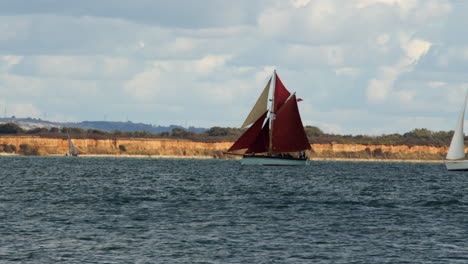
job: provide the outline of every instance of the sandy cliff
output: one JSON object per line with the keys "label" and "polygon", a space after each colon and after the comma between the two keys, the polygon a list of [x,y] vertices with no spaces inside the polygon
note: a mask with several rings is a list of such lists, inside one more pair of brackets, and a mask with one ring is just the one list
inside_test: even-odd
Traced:
{"label": "sandy cliff", "polygon": [[[183,140],[163,139],[109,139],[105,140],[85,139],[74,139],[73,142],[80,152],[84,154],[131,155],[164,156],[216,157],[225,157],[222,153],[228,149],[233,142],[206,143]],[[350,158],[417,159],[441,159],[447,151],[447,147],[419,146],[398,146],[376,145],[348,144],[311,144],[312,150],[308,155],[312,157],[339,158]],[[0,138],[0,144],[13,145],[20,151],[20,145],[25,144],[32,148],[35,148],[40,155],[64,155],[68,149],[68,142],[64,139],[57,139],[34,137],[18,137],[4,136]]]}
{"label": "sandy cliff", "polygon": [[[94,139],[74,139],[73,142],[76,148],[83,154],[139,155],[166,156],[205,156],[218,157],[224,151],[228,149],[232,143],[227,142],[213,143],[194,142],[185,140],[146,139],[102,139],[98,140]],[[26,144],[33,148],[37,148],[40,155],[64,155],[68,150],[68,141],[65,139],[58,139],[34,137],[0,137],[0,144],[15,145],[17,150],[20,150],[20,145]]]}

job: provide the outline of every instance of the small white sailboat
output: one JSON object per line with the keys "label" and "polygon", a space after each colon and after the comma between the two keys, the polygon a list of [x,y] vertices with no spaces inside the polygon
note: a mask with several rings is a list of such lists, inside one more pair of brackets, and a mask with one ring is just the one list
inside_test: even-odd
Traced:
{"label": "small white sailboat", "polygon": [[445,163],[447,170],[451,171],[454,170],[468,170],[468,160],[465,159],[464,133],[464,117],[468,96],[468,92],[467,92],[460,116],[458,120],[456,128],[450,144]]}
{"label": "small white sailboat", "polygon": [[69,134],[67,134],[68,138],[69,151],[64,155],[66,156],[78,156],[78,151],[74,145]]}
{"label": "small white sailboat", "polygon": [[241,164],[246,165],[298,166],[307,165],[309,161],[305,154],[305,150],[312,149],[304,129],[299,112],[297,102],[302,100],[296,98],[295,92],[292,94],[288,91],[274,71],[273,75],[270,79],[241,128],[251,125],[232,146],[228,151],[229,152],[240,150],[245,150]]}

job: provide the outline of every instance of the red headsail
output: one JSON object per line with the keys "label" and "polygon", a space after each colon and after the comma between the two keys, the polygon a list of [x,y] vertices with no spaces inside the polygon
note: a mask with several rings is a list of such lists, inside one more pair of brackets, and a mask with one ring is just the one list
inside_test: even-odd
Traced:
{"label": "red headsail", "polygon": [[267,112],[265,112],[251,127],[244,132],[241,136],[233,145],[228,151],[232,151],[250,148],[256,141],[262,131],[262,126],[267,114]]}
{"label": "red headsail", "polygon": [[302,151],[307,149],[311,149],[310,145],[301,120],[297,104],[296,96],[294,95],[287,101],[286,101],[276,114],[276,118],[274,122],[274,129],[272,133],[272,152],[293,152]]}
{"label": "red headsail", "polygon": [[290,93],[285,87],[280,79],[276,73],[275,74],[275,82],[274,101],[274,112],[276,113],[284,103],[289,97],[291,95]]}
{"label": "red headsail", "polygon": [[246,153],[259,153],[268,152],[269,142],[269,120],[268,118],[263,128],[260,133],[257,137],[255,141],[251,144]]}

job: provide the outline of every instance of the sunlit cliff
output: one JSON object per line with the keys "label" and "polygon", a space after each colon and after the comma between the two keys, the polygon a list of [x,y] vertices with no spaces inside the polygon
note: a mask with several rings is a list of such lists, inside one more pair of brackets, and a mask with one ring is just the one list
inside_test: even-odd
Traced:
{"label": "sunlit cliff", "polygon": [[[157,157],[231,158],[237,157],[223,154],[232,144],[232,142],[204,143],[185,140],[165,139],[74,139],[73,142],[81,155],[133,155]],[[447,147],[422,146],[405,146],[350,144],[311,144],[312,150],[308,152],[309,157],[314,158],[350,158],[373,159],[403,159],[438,160],[443,159],[447,151]],[[29,149],[34,149],[36,155],[64,155],[68,150],[68,141],[65,139],[61,139],[34,137],[18,137],[4,136],[0,138],[0,145],[13,145],[16,150],[15,153],[22,154],[21,150],[26,144]]]}

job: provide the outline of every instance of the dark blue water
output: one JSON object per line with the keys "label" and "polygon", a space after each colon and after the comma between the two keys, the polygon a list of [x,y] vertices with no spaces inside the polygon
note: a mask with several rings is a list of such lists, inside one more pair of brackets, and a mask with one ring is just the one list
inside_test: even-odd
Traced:
{"label": "dark blue water", "polygon": [[307,167],[241,167],[237,161],[209,160],[167,160],[151,159],[0,157],[0,263],[447,263],[468,263],[468,172],[447,172],[442,164],[319,162]]}

